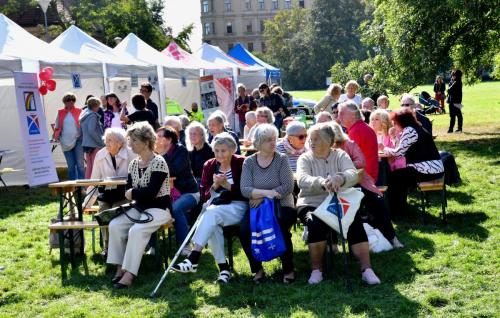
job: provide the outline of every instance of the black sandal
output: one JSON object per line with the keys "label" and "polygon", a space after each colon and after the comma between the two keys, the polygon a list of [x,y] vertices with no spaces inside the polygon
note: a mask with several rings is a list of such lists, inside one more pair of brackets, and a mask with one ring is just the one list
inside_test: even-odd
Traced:
{"label": "black sandal", "polygon": [[256,278],[256,274],[255,276],[254,274],[253,281],[256,285],[263,283],[265,279],[265,272],[263,272],[262,276],[258,278]]}
{"label": "black sandal", "polygon": [[123,276],[123,275],[119,276],[116,276],[112,278],[111,282],[114,284],[118,283],[121,279]]}
{"label": "black sandal", "polygon": [[[295,274],[294,277],[285,277],[285,274],[283,277],[283,283],[286,284],[290,284],[295,282],[296,280]],[[296,273],[292,272],[290,273],[294,273],[294,274]]]}

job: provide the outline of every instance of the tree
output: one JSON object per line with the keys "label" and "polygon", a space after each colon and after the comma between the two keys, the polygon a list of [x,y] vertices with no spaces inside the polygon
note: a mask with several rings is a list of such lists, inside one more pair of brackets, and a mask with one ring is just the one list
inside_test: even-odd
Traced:
{"label": "tree", "polygon": [[373,0],[374,10],[372,21],[362,25],[362,40],[371,50],[372,54],[370,58],[376,77],[385,82],[387,89],[394,93],[400,93],[432,79],[439,73],[445,73],[454,67],[463,70],[465,82],[471,83],[478,79],[483,69],[491,67],[493,57],[500,47],[498,39],[500,31],[500,13],[497,0],[464,1],[445,0],[441,1],[427,0],[418,1],[408,0]]}

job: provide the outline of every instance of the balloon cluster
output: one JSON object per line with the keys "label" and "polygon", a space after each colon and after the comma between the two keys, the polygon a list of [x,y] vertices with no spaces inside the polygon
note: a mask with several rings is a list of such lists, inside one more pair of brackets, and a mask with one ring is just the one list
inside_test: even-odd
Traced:
{"label": "balloon cluster", "polygon": [[41,85],[38,89],[41,95],[46,95],[48,91],[54,91],[56,88],[56,81],[52,79],[52,76],[54,71],[52,67],[44,67],[40,72],[38,76],[41,81]]}

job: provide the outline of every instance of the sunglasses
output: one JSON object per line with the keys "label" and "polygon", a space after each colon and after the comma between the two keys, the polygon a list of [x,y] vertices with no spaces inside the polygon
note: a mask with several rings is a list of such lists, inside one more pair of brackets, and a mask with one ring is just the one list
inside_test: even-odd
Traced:
{"label": "sunglasses", "polygon": [[68,99],[63,102],[76,102],[76,99]]}
{"label": "sunglasses", "polygon": [[295,136],[292,136],[298,138],[299,140],[303,140],[308,137],[307,136],[307,135],[299,135]]}
{"label": "sunglasses", "polygon": [[410,104],[406,103],[404,104],[400,104],[401,107],[410,107],[414,105],[412,104]]}

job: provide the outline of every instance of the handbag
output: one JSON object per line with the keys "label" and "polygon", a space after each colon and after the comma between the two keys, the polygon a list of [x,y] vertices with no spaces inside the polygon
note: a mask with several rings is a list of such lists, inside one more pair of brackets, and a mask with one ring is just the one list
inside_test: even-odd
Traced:
{"label": "handbag", "polygon": [[459,109],[462,109],[463,108],[463,104],[459,103],[455,103],[452,105]]}
{"label": "handbag", "polygon": [[[354,188],[349,188],[339,192],[336,196],[330,193],[325,199],[312,213],[314,215],[320,219],[338,233],[343,235],[344,238],[347,239],[348,230],[354,219],[359,208],[364,195],[361,191]],[[342,225],[342,233],[340,233],[339,222],[339,218]]]}
{"label": "handbag", "polygon": [[263,202],[256,208],[250,208],[250,215],[251,239],[251,247],[254,258],[259,261],[268,261],[278,257],[286,251],[285,243],[278,223],[275,214],[275,209],[279,210],[280,215],[280,205],[279,200],[272,200],[266,197]]}
{"label": "handbag", "polygon": [[[127,203],[111,209],[104,210],[94,215],[94,217],[100,226],[105,226],[110,224],[111,220],[123,214],[125,214],[130,221],[134,223],[138,223],[142,224],[151,222],[153,220],[153,216],[148,212],[144,211],[136,206],[135,204],[131,203]],[[142,214],[147,216],[146,220],[140,219],[135,219],[129,216],[126,212],[131,209],[134,208]]]}
{"label": "handbag", "polygon": [[231,193],[229,190],[223,190],[219,192],[219,195],[212,200],[211,204],[216,205],[222,205],[229,204],[232,202]]}

